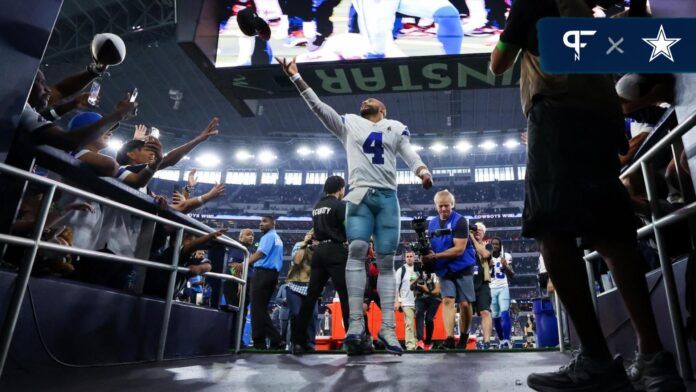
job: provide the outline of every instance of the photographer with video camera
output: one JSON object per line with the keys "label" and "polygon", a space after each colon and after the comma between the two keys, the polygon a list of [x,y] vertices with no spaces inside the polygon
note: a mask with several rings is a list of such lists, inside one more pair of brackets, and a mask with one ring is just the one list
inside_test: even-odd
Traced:
{"label": "photographer with video camera", "polygon": [[467,332],[471,323],[472,313],[471,303],[475,301],[473,274],[476,263],[475,251],[469,240],[467,219],[453,210],[455,203],[454,195],[446,189],[436,193],[434,201],[439,217],[428,222],[428,230],[432,249],[426,254],[421,256],[424,266],[431,263],[440,282],[443,299],[443,321],[447,337],[441,347],[445,349],[455,349],[454,331],[455,302],[459,305],[461,322],[460,326],[461,336],[460,347],[465,347],[467,337]]}

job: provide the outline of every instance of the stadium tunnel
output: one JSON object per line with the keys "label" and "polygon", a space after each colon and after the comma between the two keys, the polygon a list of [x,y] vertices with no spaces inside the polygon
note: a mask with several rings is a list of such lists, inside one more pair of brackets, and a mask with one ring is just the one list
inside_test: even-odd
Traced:
{"label": "stadium tunnel", "polygon": [[[0,71],[7,83],[0,93],[0,124],[6,135],[0,142],[0,389],[5,390],[267,390],[400,390],[404,389],[529,390],[528,374],[554,371],[577,357],[579,333],[545,273],[537,241],[522,236],[525,202],[527,119],[519,94],[520,64],[496,77],[489,63],[511,5],[503,1],[432,1],[442,7],[402,5],[386,12],[382,45],[369,34],[376,21],[352,1],[198,0],[145,2],[128,0],[27,0],[6,5],[0,24]],[[274,57],[296,57],[304,79],[325,103],[342,113],[359,112],[362,100],[375,95],[388,109],[389,116],[409,125],[401,132],[424,161],[435,187],[423,190],[423,173],[399,161],[392,174],[400,205],[398,247],[391,268],[398,279],[407,254],[422,238],[412,224],[414,217],[437,217],[432,200],[442,188],[456,194],[456,211],[470,223],[485,222],[484,246],[497,237],[503,259],[509,252],[515,273],[504,281],[510,297],[509,337],[487,324],[485,312],[473,315],[467,331],[458,316],[453,328],[458,346],[449,347],[442,305],[435,308],[431,343],[409,346],[414,322],[402,309],[394,311],[394,332],[406,352],[396,357],[378,338],[383,310],[368,300],[365,312],[366,329],[375,339],[374,354],[346,356],[344,342],[347,331],[333,278],[318,298],[313,352],[298,356],[291,342],[287,300],[282,291],[295,264],[295,254],[314,225],[312,212],[332,175],[349,179],[344,145],[326,130],[296,91],[297,79],[288,79]],[[687,390],[696,390],[693,373],[696,356],[696,286],[693,217],[696,205],[691,167],[695,167],[696,79],[693,74],[649,75],[618,76],[616,90],[621,98],[646,97],[647,85],[672,86],[671,98],[627,119],[628,155],[623,155],[620,179],[632,193],[642,265],[657,332]],[[606,262],[590,246],[585,249],[583,275],[608,349],[629,364],[636,358],[636,337],[629,312]],[[283,344],[252,339],[253,288],[249,259],[256,255],[270,217],[282,242],[276,279],[263,306]],[[696,17],[696,6],[688,0],[665,0],[649,4],[653,17]],[[595,15],[611,16],[630,11],[638,1],[597,4]],[[365,154],[381,154],[382,136],[361,146]],[[684,390],[673,386],[646,390]]]}

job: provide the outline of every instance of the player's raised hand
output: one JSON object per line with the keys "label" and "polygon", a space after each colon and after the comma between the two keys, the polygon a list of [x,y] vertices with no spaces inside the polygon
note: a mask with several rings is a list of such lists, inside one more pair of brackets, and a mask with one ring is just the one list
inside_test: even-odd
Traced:
{"label": "player's raised hand", "polygon": [[296,58],[292,58],[292,60],[288,60],[287,58],[283,58],[275,57],[276,61],[282,66],[284,73],[289,77],[291,77],[299,72],[296,64]]}

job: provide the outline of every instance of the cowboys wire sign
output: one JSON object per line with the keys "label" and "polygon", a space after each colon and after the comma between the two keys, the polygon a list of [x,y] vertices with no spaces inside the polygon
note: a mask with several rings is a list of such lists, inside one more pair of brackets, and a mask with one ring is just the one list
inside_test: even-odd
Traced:
{"label": "cowboys wire sign", "polygon": [[625,73],[629,72],[650,73],[683,73],[696,72],[696,19],[690,18],[624,18],[608,19],[586,18],[546,18],[539,21],[537,25],[542,69],[550,73]]}

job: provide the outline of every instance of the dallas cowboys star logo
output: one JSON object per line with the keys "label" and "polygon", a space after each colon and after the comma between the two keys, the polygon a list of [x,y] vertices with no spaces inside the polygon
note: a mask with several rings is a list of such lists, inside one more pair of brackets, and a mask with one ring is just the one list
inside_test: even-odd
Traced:
{"label": "dallas cowboys star logo", "polygon": [[660,56],[664,56],[670,61],[674,62],[670,47],[674,45],[682,39],[680,38],[667,38],[665,34],[664,29],[661,24],[656,38],[643,38],[641,39],[652,47],[652,52],[650,57],[649,62],[651,62],[656,58]]}

